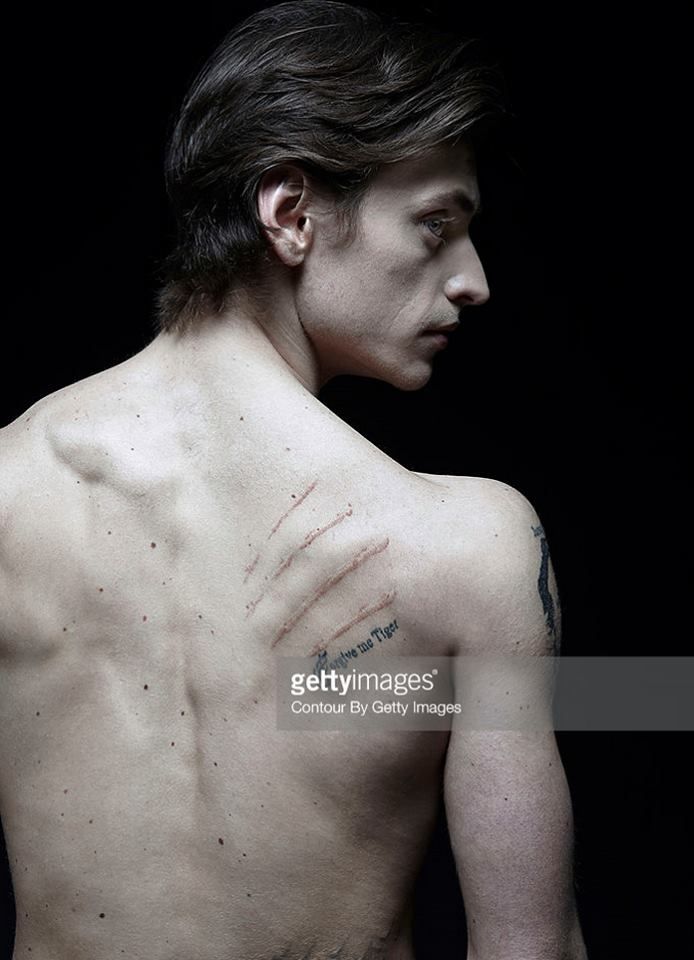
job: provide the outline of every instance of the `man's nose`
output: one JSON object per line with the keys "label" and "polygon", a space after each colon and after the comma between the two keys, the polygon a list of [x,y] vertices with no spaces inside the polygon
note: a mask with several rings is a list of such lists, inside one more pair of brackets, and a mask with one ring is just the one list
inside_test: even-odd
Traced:
{"label": "man's nose", "polygon": [[449,300],[457,306],[481,305],[488,301],[490,293],[483,267],[478,255],[474,251],[474,256],[470,257],[461,271],[448,278],[445,284],[444,291]]}

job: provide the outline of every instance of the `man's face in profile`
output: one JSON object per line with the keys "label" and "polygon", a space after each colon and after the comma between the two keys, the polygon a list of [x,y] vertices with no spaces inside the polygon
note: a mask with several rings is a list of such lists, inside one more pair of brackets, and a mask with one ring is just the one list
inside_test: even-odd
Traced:
{"label": "man's face in profile", "polygon": [[467,145],[443,146],[419,158],[383,166],[374,179],[357,215],[354,241],[348,245],[336,240],[327,220],[319,218],[312,248],[307,256],[296,292],[300,318],[320,358],[322,367],[331,374],[346,373],[382,379],[403,390],[416,390],[425,385],[431,375],[433,359],[441,348],[441,340],[430,331],[456,325],[464,306],[484,303],[490,297],[484,271],[468,232],[474,209],[480,203],[473,152]]}

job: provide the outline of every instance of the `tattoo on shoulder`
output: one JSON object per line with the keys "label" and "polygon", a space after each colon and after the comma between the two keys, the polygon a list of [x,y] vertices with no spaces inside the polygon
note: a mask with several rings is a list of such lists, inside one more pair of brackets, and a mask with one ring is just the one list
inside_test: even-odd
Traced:
{"label": "tattoo on shoulder", "polygon": [[364,637],[363,641],[356,641],[354,646],[341,649],[334,659],[329,662],[327,651],[323,643],[317,645],[308,655],[317,657],[314,667],[314,672],[318,673],[322,670],[342,669],[348,665],[349,661],[369,652],[374,649],[376,643],[381,644],[384,640],[388,640],[400,629],[396,618],[391,623],[375,627],[370,631],[369,635]]}
{"label": "tattoo on shoulder", "polygon": [[531,527],[534,536],[540,538],[541,559],[537,585],[543,608],[548,635],[552,640],[554,656],[558,656],[560,651],[560,640],[557,629],[556,616],[557,605],[552,595],[549,585],[549,564],[550,558],[548,542],[542,525]]}

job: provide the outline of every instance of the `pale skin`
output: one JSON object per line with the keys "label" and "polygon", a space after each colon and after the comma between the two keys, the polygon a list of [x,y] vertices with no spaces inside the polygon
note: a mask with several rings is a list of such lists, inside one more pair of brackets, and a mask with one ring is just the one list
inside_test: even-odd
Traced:
{"label": "pale skin", "polygon": [[468,921],[468,960],[576,960],[586,957],[573,895],[571,802],[554,735],[385,731],[367,737],[276,730],[273,660],[278,653],[304,655],[322,645],[329,654],[397,620],[387,639],[390,655],[448,655],[489,650],[547,655],[558,651],[559,599],[541,522],[529,501],[506,484],[484,478],[424,475],[406,471],[328,410],[317,398],[320,387],[339,372],[376,377],[407,391],[421,388],[431,376],[439,345],[427,330],[466,322],[463,307],[484,304],[490,292],[469,232],[471,211],[432,196],[457,190],[479,203],[474,157],[460,145],[382,169],[365,200],[354,243],[341,249],[329,207],[297,166],[268,172],[258,193],[258,209],[268,229],[272,267],[262,304],[244,296],[221,319],[208,318],[183,337],[161,334],[128,360],[42,399],[2,431],[0,508],[0,804],[17,904],[16,958],[39,960],[191,960],[412,960],[411,891],[429,839],[442,787]]}

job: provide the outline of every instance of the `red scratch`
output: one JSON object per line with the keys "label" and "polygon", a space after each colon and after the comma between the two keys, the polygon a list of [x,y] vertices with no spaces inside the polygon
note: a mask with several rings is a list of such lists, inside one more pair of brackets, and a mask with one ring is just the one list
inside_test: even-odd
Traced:
{"label": "red scratch", "polygon": [[[306,534],[302,543],[283,560],[270,579],[275,580],[291,566],[292,562],[300,550],[304,550],[311,545],[313,541],[345,519],[352,516],[352,509],[351,504],[348,509],[341,512],[328,523]],[[246,620],[248,619],[268,591],[269,583],[246,607]],[[243,581],[245,584],[258,561],[258,556],[249,567],[245,567],[247,572]]]}
{"label": "red scratch", "polygon": [[294,558],[299,552],[307,547],[317,538],[341,522],[347,517],[352,515],[353,511],[351,507],[341,512],[331,521],[322,527],[308,533],[305,537],[303,542],[282,562],[274,573],[271,579],[275,579],[290,566]]}
{"label": "red scratch", "polygon": [[298,507],[315,488],[317,484],[317,478],[309,486],[291,506],[280,518],[273,527],[268,536],[269,540],[279,528],[280,526],[291,512]]}
{"label": "red scratch", "polygon": [[292,629],[296,624],[320,598],[349,573],[353,571],[369,558],[385,550],[390,542],[388,537],[374,545],[362,547],[355,556],[341,567],[322,584],[314,594],[301,604],[299,608],[291,618],[283,624],[278,634],[272,642],[271,647],[276,646]]}
{"label": "red scratch", "polygon": [[264,590],[257,598],[253,600],[248,603],[245,615],[246,620],[254,611],[257,606],[261,601],[265,594]]}
{"label": "red scratch", "polygon": [[362,606],[353,618],[333,633],[327,640],[316,645],[310,650],[307,656],[314,656],[326,648],[328,644],[337,639],[354,626],[391,603],[396,595],[396,591],[394,590],[382,595],[376,603],[370,606]]}
{"label": "red scratch", "polygon": [[258,563],[261,554],[257,554],[251,563],[245,567],[245,576],[243,582],[245,584]]}
{"label": "red scratch", "polygon": [[[270,580],[274,580],[289,567],[298,553],[307,547],[317,538],[342,521],[347,517],[352,515],[353,511],[350,504],[348,509],[339,513],[334,519],[322,527],[310,532],[305,536],[304,540],[288,557],[283,560],[273,574]],[[247,605],[246,619],[252,614],[257,606],[264,597],[270,585],[267,585],[258,596]],[[248,573],[244,580],[244,584],[252,571],[247,568]],[[252,566],[254,566],[258,559],[257,557]]]}

